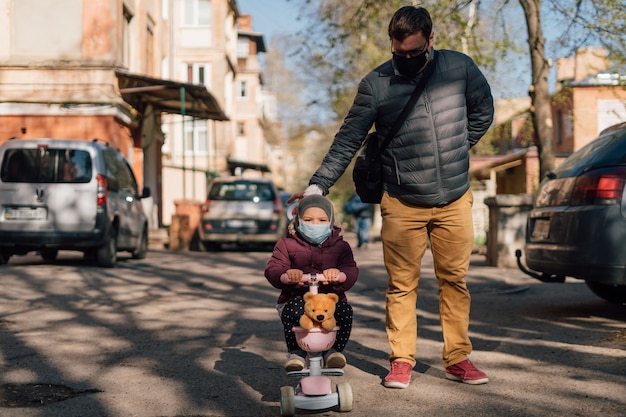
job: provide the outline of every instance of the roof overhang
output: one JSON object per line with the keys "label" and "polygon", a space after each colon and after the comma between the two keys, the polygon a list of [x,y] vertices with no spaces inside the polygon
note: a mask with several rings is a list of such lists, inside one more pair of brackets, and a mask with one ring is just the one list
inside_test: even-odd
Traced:
{"label": "roof overhang", "polygon": [[242,30],[239,30],[238,33],[239,36],[246,37],[255,42],[256,46],[256,52],[267,52],[266,49],[262,33]]}
{"label": "roof overhang", "polygon": [[529,149],[521,149],[505,155],[473,156],[470,159],[470,167],[469,172],[472,177],[480,180],[492,178],[495,173],[522,165]]}
{"label": "roof overhang", "polygon": [[272,172],[266,164],[253,163],[249,162],[232,160],[233,159],[227,159],[227,163],[229,172],[233,175],[237,174],[238,169],[242,170],[253,170],[258,171],[261,173],[267,173]]}
{"label": "roof overhang", "polygon": [[229,120],[215,98],[204,86],[145,76],[118,69],[115,72],[118,79],[118,86],[120,94],[125,101],[138,110],[142,111],[149,103],[157,110],[168,113],[187,115],[201,119],[209,119],[219,121],[225,121]]}

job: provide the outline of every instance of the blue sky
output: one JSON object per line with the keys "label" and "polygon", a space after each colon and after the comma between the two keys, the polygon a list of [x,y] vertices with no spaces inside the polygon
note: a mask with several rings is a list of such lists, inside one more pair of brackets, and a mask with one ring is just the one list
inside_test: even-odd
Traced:
{"label": "blue sky", "polygon": [[[306,22],[298,19],[300,10],[305,0],[237,0],[240,13],[252,15],[253,31],[263,33],[266,47],[270,45],[271,38],[276,35],[283,35],[294,34],[303,29]],[[508,77],[500,73],[501,82],[497,91],[505,96],[516,95],[526,95],[529,78],[530,65],[523,57],[516,68]],[[544,22],[544,31],[550,32],[550,25]],[[553,85],[553,75],[551,70],[551,88]],[[521,47],[527,48],[524,42]]]}
{"label": "blue sky", "polygon": [[298,20],[298,16],[301,0],[237,0],[240,13],[252,15],[252,24],[254,32],[260,32],[264,34],[266,45],[268,44],[271,37],[275,35],[294,33],[303,28],[304,22]]}

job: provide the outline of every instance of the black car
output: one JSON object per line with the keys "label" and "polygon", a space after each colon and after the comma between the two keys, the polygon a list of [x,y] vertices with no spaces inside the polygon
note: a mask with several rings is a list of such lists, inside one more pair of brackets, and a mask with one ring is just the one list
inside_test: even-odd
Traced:
{"label": "black car", "polygon": [[542,182],[535,198],[533,209],[529,213],[526,229],[525,260],[531,271],[527,271],[520,263],[520,267],[532,276],[544,282],[563,282],[567,276],[583,280],[596,295],[611,302],[626,303],[626,123],[605,131],[596,139],[567,158],[554,172],[550,172]]}

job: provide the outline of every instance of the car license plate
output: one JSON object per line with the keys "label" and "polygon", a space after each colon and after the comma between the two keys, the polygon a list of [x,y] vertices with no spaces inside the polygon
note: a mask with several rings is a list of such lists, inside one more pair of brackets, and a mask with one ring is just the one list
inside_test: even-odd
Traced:
{"label": "car license plate", "polygon": [[251,220],[240,220],[237,219],[233,220],[227,220],[226,222],[226,226],[232,228],[248,228],[255,227],[255,221]]}
{"label": "car license plate", "polygon": [[6,208],[4,212],[4,220],[45,220],[47,213],[46,209],[41,207],[37,208]]}
{"label": "car license plate", "polygon": [[533,229],[531,237],[535,240],[543,240],[548,239],[550,230],[550,219],[539,219],[535,220]]}

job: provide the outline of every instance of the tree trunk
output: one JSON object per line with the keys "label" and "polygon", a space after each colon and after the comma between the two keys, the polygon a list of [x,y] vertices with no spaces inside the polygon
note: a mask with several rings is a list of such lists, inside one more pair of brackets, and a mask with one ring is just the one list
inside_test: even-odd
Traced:
{"label": "tree trunk", "polygon": [[530,111],[536,136],[536,141],[540,162],[540,179],[545,178],[546,173],[553,170],[555,163],[553,145],[553,124],[548,83],[549,64],[545,57],[545,52],[544,48],[545,40],[543,36],[540,16],[541,0],[519,0],[524,10],[528,32],[528,41],[531,60],[532,76],[532,82],[529,88],[529,94],[531,98],[531,106]]}

